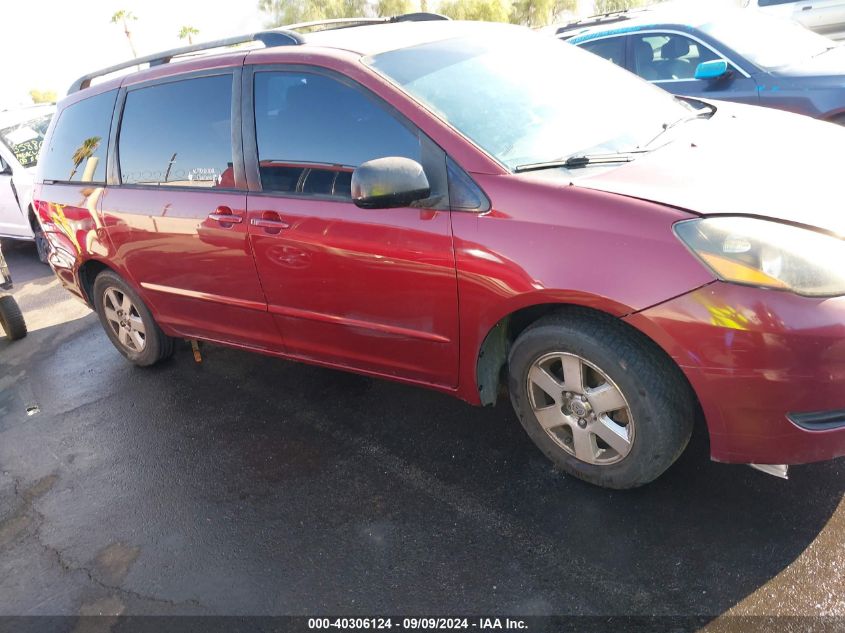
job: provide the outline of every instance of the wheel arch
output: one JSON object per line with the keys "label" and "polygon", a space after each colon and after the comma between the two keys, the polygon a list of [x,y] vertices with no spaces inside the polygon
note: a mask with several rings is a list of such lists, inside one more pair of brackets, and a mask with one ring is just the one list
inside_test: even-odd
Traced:
{"label": "wheel arch", "polygon": [[108,270],[124,278],[117,270],[99,260],[93,259],[89,259],[80,265],[77,272],[79,282],[79,286],[83,291],[85,299],[90,308],[94,309],[93,290],[94,282],[97,276],[102,272]]}
{"label": "wheel arch", "polygon": [[834,124],[845,125],[845,108],[840,108],[836,110],[825,114],[822,120],[829,122]]}
{"label": "wheel arch", "polygon": [[491,406],[495,405],[506,381],[507,362],[511,347],[522,332],[542,318],[558,315],[564,316],[568,313],[593,314],[596,318],[611,319],[661,356],[673,372],[677,373],[688,387],[695,401],[695,405],[700,418],[702,409],[695,390],[687,377],[675,360],[660,344],[641,330],[628,323],[621,317],[626,315],[615,314],[599,308],[573,303],[539,303],[518,309],[504,316],[492,326],[483,340],[476,356],[475,375],[479,398],[483,406]]}

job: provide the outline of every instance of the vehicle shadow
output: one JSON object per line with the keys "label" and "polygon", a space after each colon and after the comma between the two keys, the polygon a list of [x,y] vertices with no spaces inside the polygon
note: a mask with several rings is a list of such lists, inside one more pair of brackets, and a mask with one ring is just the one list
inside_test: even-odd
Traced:
{"label": "vehicle shadow", "polygon": [[[699,433],[687,451],[663,477],[649,486],[626,492],[600,490],[556,471],[528,440],[506,401],[491,409],[476,409],[442,394],[213,346],[203,346],[203,364],[196,364],[184,345],[168,363],[144,371],[130,366],[112,349],[92,318],[76,334],[15,364],[26,367],[26,383],[41,406],[39,424],[29,424],[18,411],[24,399],[4,397],[0,463],[24,481],[52,459],[20,451],[42,442],[57,458],[59,484],[39,502],[44,542],[83,564],[109,543],[129,543],[141,552],[125,583],[134,592],[154,591],[162,600],[193,600],[217,614],[501,613],[527,615],[683,615],[718,616],[777,577],[811,545],[836,512],[845,491],[843,460],[795,468],[786,482],[743,467],[709,462],[706,437]],[[62,325],[37,333],[49,340]],[[838,582],[821,576],[814,583]]]}
{"label": "vehicle shadow", "polygon": [[44,264],[39,261],[34,242],[20,241],[7,239],[3,239],[0,246],[9,267],[15,285],[31,282],[36,285],[47,285],[55,278],[48,265]]}

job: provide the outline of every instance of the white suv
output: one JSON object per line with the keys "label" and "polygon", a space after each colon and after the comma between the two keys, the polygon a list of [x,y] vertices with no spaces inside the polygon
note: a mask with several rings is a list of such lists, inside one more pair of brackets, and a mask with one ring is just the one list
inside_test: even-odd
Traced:
{"label": "white suv", "polygon": [[43,139],[55,110],[54,105],[41,105],[13,110],[0,111],[0,237],[35,241],[40,259],[46,262],[48,252],[46,241],[43,237],[32,206],[32,193],[35,168]]}
{"label": "white suv", "polygon": [[758,8],[774,15],[792,19],[817,32],[836,39],[845,38],[845,0],[748,0],[747,4],[748,8]]}

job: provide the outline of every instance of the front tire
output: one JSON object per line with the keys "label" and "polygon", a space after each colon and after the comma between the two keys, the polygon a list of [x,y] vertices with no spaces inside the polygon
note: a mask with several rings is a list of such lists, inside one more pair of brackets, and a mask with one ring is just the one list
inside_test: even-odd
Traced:
{"label": "front tire", "polygon": [[151,366],[171,356],[174,348],[174,340],[162,332],[149,310],[132,288],[118,275],[111,271],[103,271],[96,278],[93,285],[93,296],[95,307],[101,323],[113,345],[130,361],[139,366]]}
{"label": "front tire", "polygon": [[37,254],[40,262],[46,264],[48,263],[50,250],[49,244],[46,237],[40,227],[34,231],[34,237]]}
{"label": "front tire", "polygon": [[513,406],[521,423],[535,444],[561,469],[587,482],[607,488],[624,489],[643,485],[657,479],[680,455],[690,440],[696,411],[695,398],[687,382],[672,361],[641,334],[610,316],[586,310],[573,311],[542,319],[523,332],[512,346],[509,358],[509,387]]}
{"label": "front tire", "polygon": [[14,297],[10,295],[2,295],[0,298],[0,325],[10,340],[18,340],[27,336],[27,327],[22,313]]}

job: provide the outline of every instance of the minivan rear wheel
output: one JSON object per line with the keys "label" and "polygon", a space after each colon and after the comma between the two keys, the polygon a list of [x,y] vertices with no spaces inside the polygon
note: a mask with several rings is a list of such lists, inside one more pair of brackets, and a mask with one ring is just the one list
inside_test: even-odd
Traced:
{"label": "minivan rear wheel", "polygon": [[513,406],[523,426],[536,445],[561,469],[585,481],[603,487],[621,489],[637,487],[658,478],[680,455],[690,439],[696,411],[694,396],[688,384],[669,358],[638,332],[607,315],[589,311],[574,310],[570,313],[544,318],[524,331],[513,344],[509,357],[509,387]]}
{"label": "minivan rear wheel", "polygon": [[100,320],[109,338],[118,351],[134,364],[141,366],[150,366],[171,356],[174,348],[174,340],[162,332],[144,303],[131,287],[118,275],[111,271],[103,271],[96,278],[93,285],[93,300]]}

